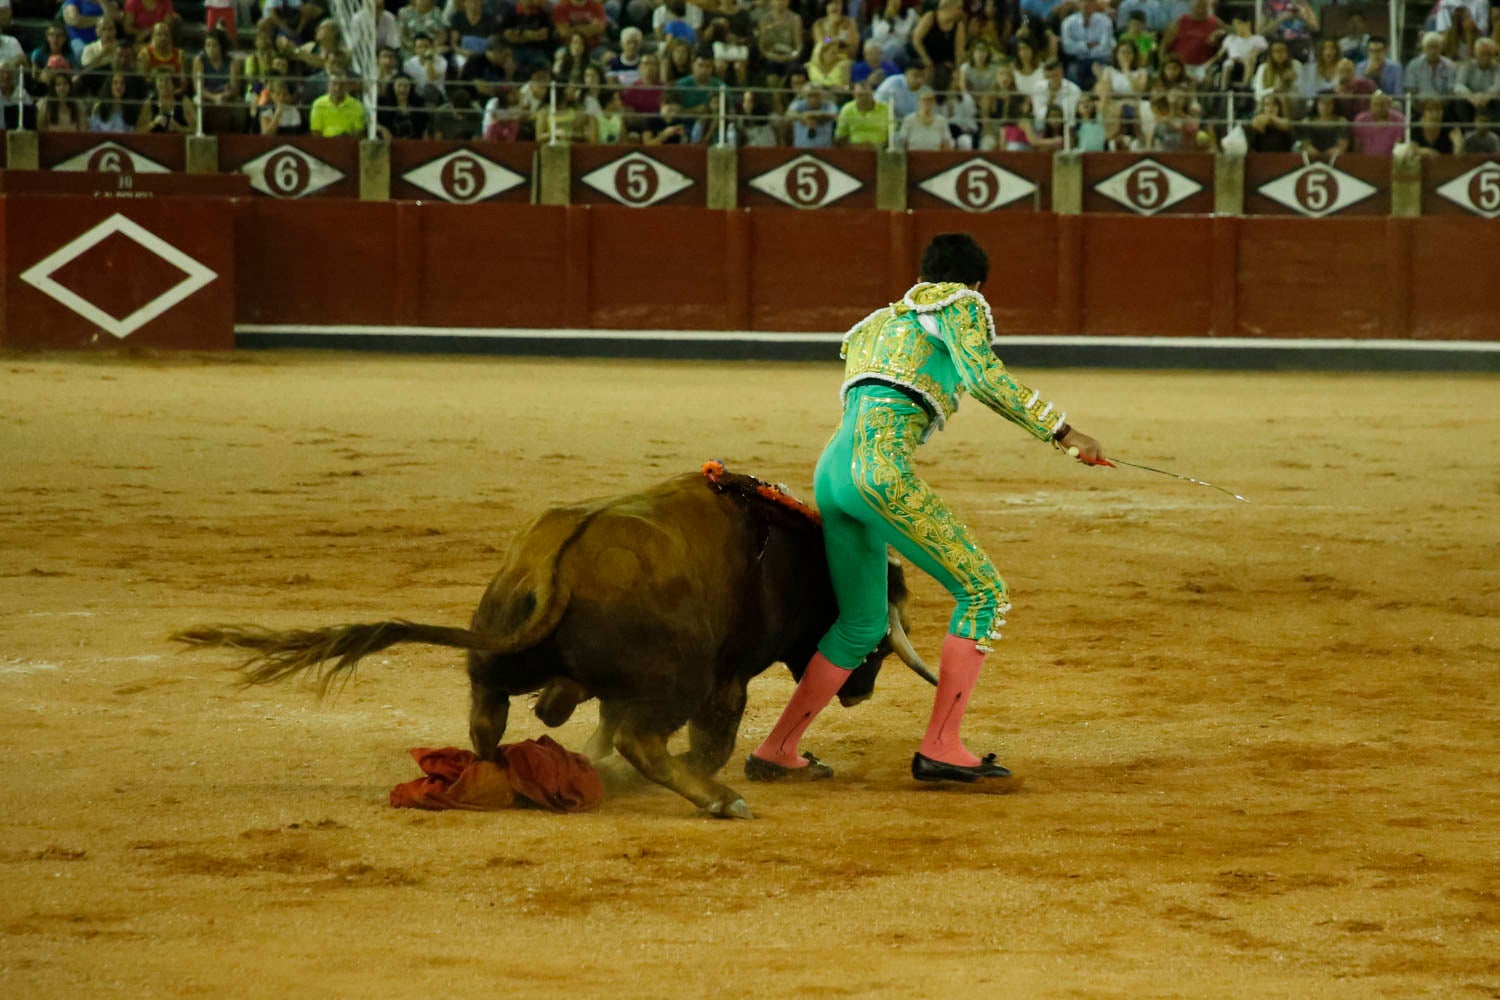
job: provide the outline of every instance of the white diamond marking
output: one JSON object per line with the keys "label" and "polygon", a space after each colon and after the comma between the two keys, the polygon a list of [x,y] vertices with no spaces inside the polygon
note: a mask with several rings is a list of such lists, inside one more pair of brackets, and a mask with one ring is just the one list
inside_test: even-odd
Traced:
{"label": "white diamond marking", "polygon": [[403,176],[404,180],[446,201],[466,204],[486,200],[510,190],[526,182],[526,178],[517,172],[468,150],[457,150],[407,171]]}
{"label": "white diamond marking", "polygon": [[150,158],[115,142],[105,141],[56,164],[50,169],[62,171],[86,171],[92,169],[106,172],[129,173],[170,173],[169,168]]}
{"label": "white diamond marking", "polygon": [[1345,172],[1324,164],[1311,163],[1268,182],[1259,188],[1259,193],[1305,216],[1319,218],[1339,212],[1373,195],[1377,188]]}
{"label": "white diamond marking", "polygon": [[337,182],[345,176],[343,172],[298,148],[289,144],[282,144],[252,159],[241,166],[240,171],[249,176],[252,188],[277,198],[299,198],[312,194]]}
{"label": "white diamond marking", "polygon": [[803,154],[749,180],[749,186],[794,207],[807,209],[822,208],[860,189],[864,184],[851,175],[809,154]]}
{"label": "white diamond marking", "polygon": [[1203,185],[1149,158],[1137,162],[1098,183],[1094,188],[1097,192],[1140,214],[1151,216],[1203,190]]}
{"label": "white diamond marking", "polygon": [[1485,162],[1435,189],[1439,195],[1475,214],[1492,219],[1500,217],[1500,166],[1492,162]]}
{"label": "white diamond marking", "polygon": [[1037,186],[1030,181],[983,159],[976,157],[960,163],[922,182],[918,187],[934,196],[967,211],[980,212],[994,210],[1031,195],[1037,190]]}
{"label": "white diamond marking", "polygon": [[647,207],[672,196],[692,186],[694,181],[679,171],[641,153],[632,153],[602,165],[581,178],[584,184],[625,205],[632,207]]}
{"label": "white diamond marking", "polygon": [[[21,274],[21,279],[121,340],[214,281],[218,274],[155,234],[122,215],[117,213],[71,240]],[[116,233],[127,237],[185,272],[187,277],[124,317],[117,318],[50,278],[54,272]]]}

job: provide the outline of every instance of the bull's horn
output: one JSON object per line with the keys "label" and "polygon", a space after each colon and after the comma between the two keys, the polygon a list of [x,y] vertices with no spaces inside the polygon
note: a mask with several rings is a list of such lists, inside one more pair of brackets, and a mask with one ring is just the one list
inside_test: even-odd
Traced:
{"label": "bull's horn", "polygon": [[891,603],[889,610],[890,637],[892,649],[907,666],[920,677],[935,687],[938,683],[937,679],[916,652],[904,630],[897,607]]}

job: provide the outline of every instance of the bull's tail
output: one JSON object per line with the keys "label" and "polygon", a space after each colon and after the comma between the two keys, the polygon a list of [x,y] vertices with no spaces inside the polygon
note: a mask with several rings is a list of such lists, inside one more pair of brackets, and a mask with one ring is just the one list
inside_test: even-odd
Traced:
{"label": "bull's tail", "polygon": [[534,637],[527,635],[497,636],[460,628],[425,625],[402,620],[329,627],[319,629],[274,631],[256,626],[200,626],[175,633],[171,639],[197,647],[227,647],[251,652],[239,669],[245,685],[268,685],[311,669],[321,697],[326,694],[335,681],[346,681],[361,658],[397,644],[413,642],[498,653],[516,652],[529,647]]}

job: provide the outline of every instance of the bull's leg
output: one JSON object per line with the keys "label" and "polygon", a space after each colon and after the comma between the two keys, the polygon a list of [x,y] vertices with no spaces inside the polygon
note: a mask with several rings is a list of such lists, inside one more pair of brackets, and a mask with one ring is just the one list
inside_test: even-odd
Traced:
{"label": "bull's leg", "polygon": [[714,691],[689,721],[689,751],[681,758],[691,770],[700,775],[711,776],[720,770],[731,756],[746,702],[746,687],[742,681],[732,679]]}
{"label": "bull's leg", "polygon": [[714,817],[751,819],[753,815],[741,796],[732,789],[689,769],[681,760],[670,755],[667,750],[667,738],[671,731],[661,732],[660,727],[644,725],[638,717],[627,716],[622,722],[615,743],[617,749],[645,777],[678,793]]}
{"label": "bull's leg", "polygon": [[590,761],[596,765],[613,755],[615,737],[621,721],[621,710],[612,702],[601,702],[597,727],[584,746],[583,753]]}
{"label": "bull's leg", "polygon": [[470,739],[474,752],[484,759],[491,760],[495,758],[497,749],[504,736],[508,720],[509,698],[505,692],[471,683]]}

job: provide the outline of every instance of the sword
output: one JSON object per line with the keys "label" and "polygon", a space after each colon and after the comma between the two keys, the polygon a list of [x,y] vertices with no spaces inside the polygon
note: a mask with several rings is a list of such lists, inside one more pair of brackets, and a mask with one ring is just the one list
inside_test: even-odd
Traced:
{"label": "sword", "polygon": [[1113,467],[1123,465],[1173,478],[1213,489],[1226,494],[1242,502],[1249,503],[1248,499],[1226,488],[1197,479],[1118,458],[1112,460],[1106,459],[1092,460],[1082,457],[1077,447],[1070,447],[1067,452],[1070,457],[1076,458],[1088,465],[1099,465]]}

